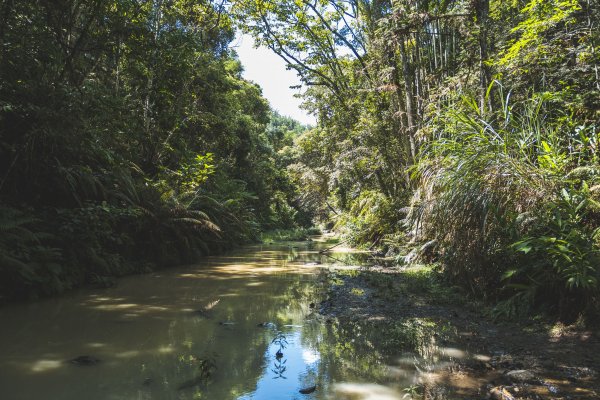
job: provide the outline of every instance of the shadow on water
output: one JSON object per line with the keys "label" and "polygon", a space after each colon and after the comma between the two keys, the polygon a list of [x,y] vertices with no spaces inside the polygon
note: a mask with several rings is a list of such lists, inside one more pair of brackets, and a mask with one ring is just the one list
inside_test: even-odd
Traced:
{"label": "shadow on water", "polygon": [[[339,246],[326,255],[318,252],[332,244],[316,241],[248,247],[226,256],[212,257],[196,265],[120,280],[116,287],[99,290],[82,290],[61,298],[5,307],[0,312],[3,327],[0,331],[0,384],[3,398],[12,400],[45,398],[60,399],[270,399],[381,399],[401,398],[430,375],[435,375],[448,366],[453,357],[467,354],[438,347],[439,328],[422,321],[404,321],[402,325],[371,327],[358,321],[342,324],[326,320],[317,313],[314,306],[323,297],[324,283],[319,278],[319,270],[333,266],[364,265],[369,256]],[[85,355],[99,362],[90,365],[69,361]]]}

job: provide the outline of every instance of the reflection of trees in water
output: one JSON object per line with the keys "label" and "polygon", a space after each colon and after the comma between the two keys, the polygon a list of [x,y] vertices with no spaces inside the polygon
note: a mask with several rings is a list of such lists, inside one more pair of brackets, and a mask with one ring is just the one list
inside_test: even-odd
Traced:
{"label": "reflection of trees in water", "polygon": [[[349,321],[313,327],[309,326],[305,328],[303,337],[308,341],[315,340],[322,360],[319,366],[319,375],[321,380],[327,380],[329,384],[342,381],[367,380],[383,383],[399,383],[411,388],[420,383],[420,376],[424,373],[433,371],[439,365],[440,355],[435,341],[441,328],[432,321],[425,319],[412,318],[393,322]],[[389,367],[398,361],[392,358],[402,356],[405,364]],[[393,376],[393,370],[402,372],[403,376]],[[322,334],[324,339],[317,339]]]}
{"label": "reflection of trees in water", "polygon": [[[261,323],[270,322],[279,327],[302,321],[306,312],[307,304],[315,300],[319,289],[312,278],[295,274],[280,276],[264,276],[250,279],[262,284],[253,286],[247,286],[249,281],[246,277],[242,279],[234,278],[229,280],[220,302],[211,309],[213,316],[213,320],[188,318],[184,321],[174,321],[170,328],[170,341],[181,345],[186,349],[184,355],[193,354],[203,354],[213,350],[219,353],[215,361],[218,368],[213,374],[209,385],[200,385],[184,393],[191,396],[201,390],[203,398],[220,399],[237,399],[241,394],[253,391],[265,370],[267,352],[272,341],[283,354],[287,345],[285,333],[275,338],[279,342],[274,342],[272,325],[257,326]],[[196,372],[192,366],[179,362],[176,366],[164,365],[164,369],[168,375],[167,379],[176,386],[194,379]],[[269,368],[274,369],[274,373],[282,379],[286,378],[286,358],[277,358]],[[218,321],[232,321],[233,325],[219,325]]]}
{"label": "reflection of trees in water", "polygon": [[[189,395],[201,390],[203,398],[234,399],[245,393],[253,391],[266,368],[271,369],[277,379],[289,377],[286,356],[276,357],[267,367],[265,358],[273,342],[283,355],[287,346],[285,333],[280,333],[279,342],[273,340],[274,330],[256,325],[265,322],[271,322],[280,328],[287,324],[296,324],[308,317],[303,324],[301,338],[304,349],[318,353],[322,361],[311,364],[304,375],[299,377],[306,387],[316,384],[325,392],[330,383],[335,380],[358,378],[362,381],[369,379],[382,382],[389,378],[384,369],[386,350],[379,347],[386,343],[359,323],[344,325],[326,325],[316,321],[316,316],[306,315],[308,304],[317,300],[322,289],[314,278],[293,273],[280,275],[258,275],[253,277],[232,275],[224,284],[218,282],[222,292],[213,296],[222,300],[210,307],[214,320],[187,317],[171,322],[168,335],[168,342],[179,351],[179,355],[203,355],[210,351],[218,352],[215,362],[218,368],[211,376],[212,383],[198,386],[183,393]],[[177,358],[163,355],[161,359],[164,380],[174,395],[176,387],[200,375],[191,363],[182,363]],[[309,254],[290,248],[285,254],[314,261],[322,257],[316,252]],[[357,263],[353,255],[340,253],[351,263]],[[236,323],[230,326],[219,325],[217,321],[231,321]]]}
{"label": "reflection of trees in water", "polygon": [[288,368],[284,365],[287,363],[287,359],[276,358],[275,362],[274,360],[274,365],[271,371],[275,374],[274,379],[283,378],[281,379],[286,379],[288,378],[284,376],[284,374],[287,369]]}
{"label": "reflection of trees in water", "polygon": [[217,368],[216,360],[218,356],[217,354],[213,352],[199,357],[195,355],[180,356],[180,361],[189,364],[195,372],[195,376],[192,378],[180,384],[177,389],[179,390],[183,390],[200,386],[206,386],[209,384],[214,373]]}
{"label": "reflection of trees in water", "polygon": [[283,375],[287,368],[285,365],[287,363],[287,359],[284,359],[284,355],[283,351],[288,344],[285,334],[279,330],[274,338],[271,343],[278,347],[278,349],[275,354],[274,366],[272,370],[276,376],[273,378],[275,379],[281,378],[288,379]]}
{"label": "reflection of trees in water", "polygon": [[293,243],[281,248],[281,260],[289,262],[314,262],[326,264],[357,265],[372,265],[374,261],[370,252],[336,252],[335,247],[330,251],[320,253],[316,250],[323,250],[330,246],[326,246],[322,243],[308,242],[303,243]]}
{"label": "reflection of trees in water", "polygon": [[330,369],[334,375],[329,377],[333,380],[345,380],[359,377],[379,381],[387,377],[383,371],[384,358],[377,346],[378,342],[366,332],[364,324],[356,322],[326,324],[326,340],[320,342],[318,349],[323,360],[321,367]]}

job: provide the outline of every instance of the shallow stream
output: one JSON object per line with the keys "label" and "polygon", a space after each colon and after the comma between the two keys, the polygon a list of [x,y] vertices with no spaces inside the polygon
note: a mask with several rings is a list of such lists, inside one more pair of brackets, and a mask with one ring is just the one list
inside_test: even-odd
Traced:
{"label": "shallow stream", "polygon": [[[375,400],[408,398],[418,379],[417,353],[398,348],[396,354],[382,353],[379,348],[358,325],[348,330],[318,314],[319,303],[324,295],[324,284],[318,273],[324,268],[364,262],[364,255],[339,248],[332,253],[333,258],[320,254],[318,250],[332,245],[317,239],[310,242],[249,246],[224,256],[211,257],[195,265],[120,279],[116,287],[105,289],[83,289],[58,298],[0,308],[0,398],[8,400],[59,399],[113,400],[122,399],[208,399],[213,400],[244,399],[366,399]],[[307,395],[298,391],[316,385],[316,389]],[[78,362],[68,361],[86,355]]]}

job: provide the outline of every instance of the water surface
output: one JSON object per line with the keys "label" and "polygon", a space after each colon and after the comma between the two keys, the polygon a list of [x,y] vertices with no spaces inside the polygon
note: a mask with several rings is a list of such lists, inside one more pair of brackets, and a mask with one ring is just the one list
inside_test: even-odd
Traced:
{"label": "water surface", "polygon": [[[246,247],[225,256],[213,257],[195,265],[121,279],[116,287],[107,289],[84,289],[59,298],[28,304],[7,306],[0,309],[0,397],[7,400],[34,399],[209,399],[213,400],[244,399],[385,399],[402,398],[417,381],[418,361],[421,356],[402,349],[384,354],[359,325],[345,328],[323,318],[315,311],[324,294],[318,271],[331,265],[356,263],[358,255],[346,252],[332,253],[334,259],[318,253],[328,245],[317,240],[308,242]],[[88,366],[74,364],[67,361],[83,355],[100,360],[97,364]],[[300,394],[299,389],[318,386],[312,394]],[[210,365],[210,379],[203,379],[203,369]]]}

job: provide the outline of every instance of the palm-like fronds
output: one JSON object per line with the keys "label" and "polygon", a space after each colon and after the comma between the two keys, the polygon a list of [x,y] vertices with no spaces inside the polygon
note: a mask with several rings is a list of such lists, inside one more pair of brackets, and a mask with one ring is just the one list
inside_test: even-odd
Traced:
{"label": "palm-like fronds", "polygon": [[[5,206],[0,206],[0,293],[13,295],[24,287],[36,287],[46,282],[48,278],[55,279],[62,272],[57,263],[61,256],[60,250],[43,243],[47,239],[52,237],[47,234],[39,231],[34,225],[38,219],[21,211]],[[24,296],[27,293],[19,293]]]}
{"label": "palm-like fronds", "polygon": [[[25,234],[28,232],[24,227],[24,226],[37,220],[33,216],[24,214],[24,213],[12,208],[0,206],[0,231],[4,234],[8,234],[12,231],[19,230]],[[2,236],[0,236],[1,241]]]}
{"label": "palm-like fronds", "polygon": [[55,159],[59,175],[66,186],[61,188],[65,193],[72,197],[79,206],[83,206],[86,200],[96,200],[106,198],[107,190],[100,174],[95,174],[89,166],[76,165],[68,167],[63,166],[58,159]]}

